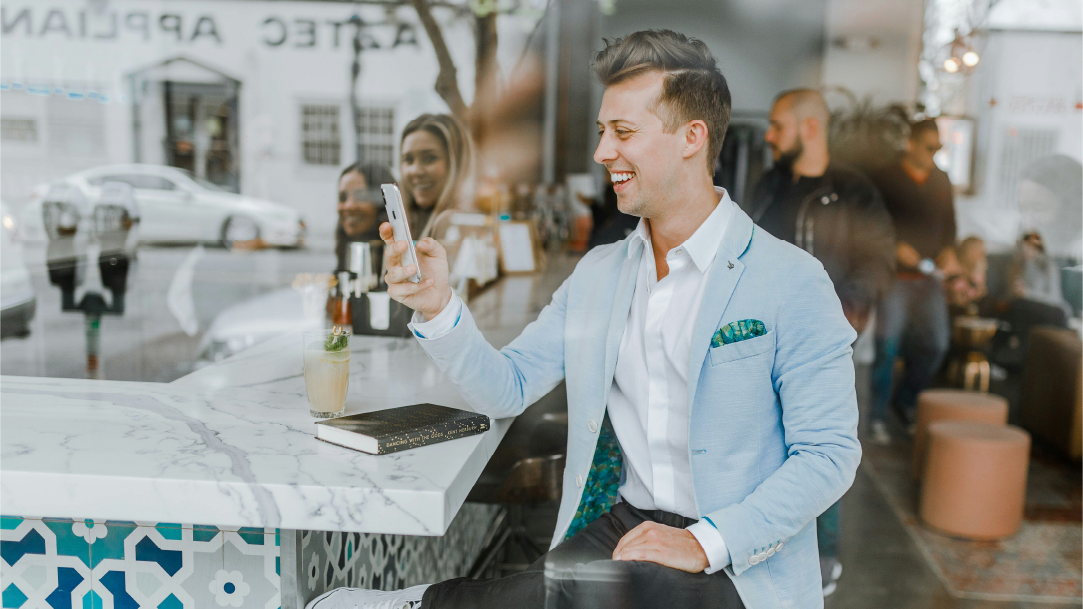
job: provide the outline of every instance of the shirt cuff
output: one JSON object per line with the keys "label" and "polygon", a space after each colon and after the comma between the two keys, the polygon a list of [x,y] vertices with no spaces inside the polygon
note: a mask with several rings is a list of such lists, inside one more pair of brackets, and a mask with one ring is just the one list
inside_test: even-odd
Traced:
{"label": "shirt cuff", "polygon": [[731,564],[731,557],[728,549],[719,531],[706,519],[701,520],[687,527],[700,544],[709,561],[709,566],[703,571],[707,574],[712,574]]}
{"label": "shirt cuff", "polygon": [[463,303],[460,297],[453,293],[452,298],[440,313],[431,320],[425,321],[423,315],[419,312],[414,312],[409,328],[419,339],[428,340],[437,339],[447,334],[457,326],[462,313]]}

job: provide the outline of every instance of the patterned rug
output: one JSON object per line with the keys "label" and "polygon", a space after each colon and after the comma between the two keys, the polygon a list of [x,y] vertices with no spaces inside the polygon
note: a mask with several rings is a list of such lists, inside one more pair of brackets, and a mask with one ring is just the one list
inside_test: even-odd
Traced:
{"label": "patterned rug", "polygon": [[917,513],[921,488],[910,472],[910,441],[897,439],[888,448],[865,442],[862,467],[870,474],[948,591],[957,597],[990,600],[1079,603],[1083,598],[1083,488],[1078,465],[1074,467],[1036,449],[1031,456],[1024,521],[1016,534],[1008,539],[990,542],[979,542],[953,538],[933,531],[921,525]]}

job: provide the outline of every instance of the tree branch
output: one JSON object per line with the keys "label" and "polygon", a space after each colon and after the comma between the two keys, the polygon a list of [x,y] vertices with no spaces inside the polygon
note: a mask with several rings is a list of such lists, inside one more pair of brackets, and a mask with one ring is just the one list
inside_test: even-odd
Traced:
{"label": "tree branch", "polygon": [[447,104],[452,113],[465,122],[469,122],[470,109],[463,100],[457,81],[457,71],[439,26],[432,14],[428,0],[409,0],[415,9],[435,51],[440,69],[435,84],[435,90]]}

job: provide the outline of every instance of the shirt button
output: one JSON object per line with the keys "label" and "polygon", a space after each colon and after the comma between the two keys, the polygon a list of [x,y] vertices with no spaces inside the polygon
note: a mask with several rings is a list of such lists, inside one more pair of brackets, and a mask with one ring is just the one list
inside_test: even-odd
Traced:
{"label": "shirt button", "polygon": [[577,487],[582,487],[583,485],[583,479],[581,475],[576,475],[576,477],[575,482]]}
{"label": "shirt button", "polygon": [[592,433],[597,432],[598,428],[598,426],[596,422],[592,420],[588,422],[587,426],[590,432]]}

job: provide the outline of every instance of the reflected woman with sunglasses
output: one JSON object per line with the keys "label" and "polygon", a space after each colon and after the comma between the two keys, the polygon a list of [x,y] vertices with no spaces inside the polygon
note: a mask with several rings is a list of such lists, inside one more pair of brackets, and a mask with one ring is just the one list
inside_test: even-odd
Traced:
{"label": "reflected woman with sunglasses", "polygon": [[355,163],[343,169],[338,182],[338,201],[337,205],[338,221],[335,238],[337,263],[336,270],[347,270],[348,243],[362,241],[379,241],[378,226],[387,219],[379,184],[396,182],[388,167],[373,163],[359,164]]}

